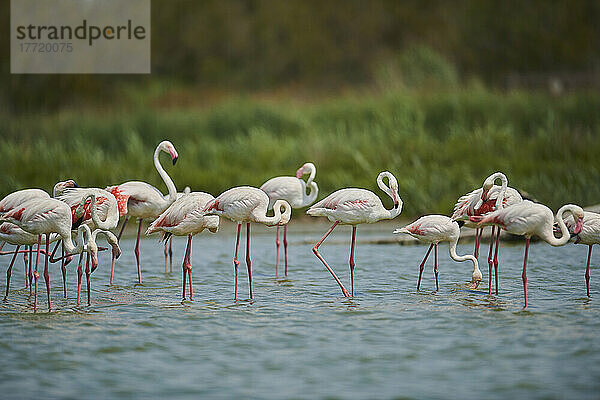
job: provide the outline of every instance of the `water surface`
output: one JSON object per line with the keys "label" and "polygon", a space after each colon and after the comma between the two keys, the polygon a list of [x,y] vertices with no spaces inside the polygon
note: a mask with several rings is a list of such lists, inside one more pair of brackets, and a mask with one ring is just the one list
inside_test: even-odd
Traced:
{"label": "water surface", "polygon": [[[329,274],[311,252],[311,246],[326,229],[325,225],[291,225],[289,237],[289,278],[275,278],[273,230],[255,228],[252,243],[254,300],[249,300],[243,249],[241,253],[239,301],[233,302],[233,255],[235,235],[229,224],[216,235],[202,234],[193,239],[194,302],[181,302],[181,268],[185,239],[176,237],[173,273],[165,274],[161,246],[151,237],[142,241],[143,284],[137,284],[132,238],[121,242],[124,253],[117,266],[114,286],[109,286],[109,255],[103,254],[92,278],[92,306],[75,307],[75,263],[69,266],[68,299],[63,300],[59,267],[51,268],[53,312],[46,313],[45,287],[40,279],[39,313],[32,313],[32,302],[24,285],[21,260],[14,269],[9,300],[0,304],[0,332],[1,336],[0,391],[3,398],[276,398],[597,398],[600,390],[600,331],[597,268],[592,268],[592,299],[585,297],[584,269],[587,247],[570,244],[558,249],[539,242],[531,245],[529,268],[529,309],[522,311],[522,243],[502,246],[499,297],[467,288],[473,267],[469,264],[450,261],[446,245],[439,246],[440,291],[435,293],[431,259],[424,272],[421,293],[415,290],[419,264],[428,247],[373,243],[380,237],[390,237],[391,224],[358,229],[358,238],[355,298],[345,299]],[[348,259],[350,227],[339,227],[320,249],[349,289]],[[459,253],[472,252],[472,243],[459,244]],[[488,267],[481,265],[486,286]]]}

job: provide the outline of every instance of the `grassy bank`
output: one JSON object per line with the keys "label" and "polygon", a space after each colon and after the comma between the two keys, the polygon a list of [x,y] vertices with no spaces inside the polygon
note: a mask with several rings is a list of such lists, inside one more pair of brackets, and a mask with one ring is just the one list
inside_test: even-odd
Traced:
{"label": "grassy bank", "polygon": [[600,94],[582,93],[559,97],[522,93],[500,94],[481,89],[469,89],[444,93],[414,94],[406,92],[381,95],[349,96],[305,103],[289,100],[228,99],[213,106],[167,109],[145,105],[121,110],[117,108],[102,111],[76,110],[44,115],[0,116],[0,167],[2,171],[0,194],[26,187],[50,188],[56,180],[74,178],[83,186],[104,186],[130,180],[145,180],[166,191],[152,164],[153,149],[161,139],[170,139],[179,151],[180,159],[174,168],[167,164],[168,156],[162,161],[180,190],[186,185],[216,194],[232,186],[245,184],[257,186],[273,175],[291,174],[305,161],[315,161],[321,197],[340,187],[354,186],[369,188],[384,196],[376,187],[375,179],[379,171],[390,170],[398,179],[406,216],[437,212],[448,213],[458,196],[479,185],[488,174],[497,170],[506,172],[513,186],[526,191],[532,196],[554,208],[564,203],[593,204],[600,202]]}

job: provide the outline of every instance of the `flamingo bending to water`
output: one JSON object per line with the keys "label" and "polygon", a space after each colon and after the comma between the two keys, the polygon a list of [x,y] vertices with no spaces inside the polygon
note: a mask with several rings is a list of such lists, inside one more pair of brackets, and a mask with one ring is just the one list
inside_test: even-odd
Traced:
{"label": "flamingo bending to water", "polygon": [[189,275],[190,300],[193,300],[192,271],[191,257],[192,245],[192,237],[206,229],[213,233],[217,232],[219,225],[219,216],[205,216],[202,210],[208,202],[214,200],[214,196],[210,194],[202,192],[193,192],[180,197],[151,224],[145,234],[151,234],[158,231],[162,231],[165,243],[169,241],[173,235],[178,236],[189,236],[182,267],[183,271],[182,290],[183,299],[185,299],[186,274]]}
{"label": "flamingo bending to water", "polygon": [[419,240],[430,244],[429,248],[420,266],[417,290],[420,289],[421,278],[425,263],[433,247],[435,247],[435,256],[434,271],[436,283],[436,290],[439,290],[437,256],[437,245],[441,242],[449,242],[449,253],[451,258],[456,261],[461,262],[469,260],[474,264],[474,270],[472,277],[473,287],[477,288],[482,278],[482,275],[478,265],[478,260],[472,255],[459,256],[456,252],[457,245],[460,235],[459,223],[446,216],[440,215],[428,215],[420,218],[414,222],[402,228],[396,229],[393,234],[405,233],[411,235]]}
{"label": "flamingo bending to water", "polygon": [[[226,191],[221,194],[216,198],[206,204],[203,210],[204,215],[213,215],[224,216],[238,224],[234,261],[235,280],[234,299],[237,300],[237,291],[238,269],[239,265],[238,254],[240,235],[242,223],[246,223],[247,227],[246,236],[247,240],[246,253],[246,262],[248,273],[250,298],[253,298],[251,269],[250,248],[250,226],[251,222],[260,223],[270,226],[277,225],[284,225],[288,223],[291,215],[291,206],[286,200],[277,200],[274,204],[274,216],[268,218],[267,213],[269,202],[269,198],[266,193],[257,188],[246,186],[232,188]],[[281,210],[283,206],[284,211]]]}
{"label": "flamingo bending to water", "polygon": [[[570,237],[569,231],[564,222],[564,217],[566,213],[571,214],[576,222],[572,233],[577,234],[581,231],[584,215],[583,208],[572,204],[567,204],[560,208],[555,216],[550,208],[544,205],[532,202],[527,199],[522,202],[489,213],[484,216],[475,216],[471,217],[471,222],[477,222],[477,227],[482,227],[488,225],[495,225],[500,227],[512,234],[525,236],[526,242],[522,276],[525,303],[524,308],[528,306],[527,297],[527,279],[526,270],[528,253],[530,238],[535,234],[552,246],[561,246],[567,243]],[[554,237],[553,228],[554,221],[558,224],[561,232],[561,238]]]}
{"label": "flamingo bending to water", "polygon": [[[455,205],[453,214],[451,218],[456,221],[463,222],[468,228],[476,228],[474,257],[478,259],[479,254],[479,250],[483,229],[478,228],[477,225],[468,219],[472,216],[479,216],[484,215],[494,210],[522,202],[523,200],[519,192],[515,189],[508,186],[508,179],[502,172],[496,172],[486,178],[481,188],[474,190],[468,194],[461,196]],[[489,277],[488,278],[488,293],[491,294],[492,266],[494,266],[495,274],[495,282],[496,294],[498,294],[498,261],[499,239],[501,230],[498,226],[496,234],[496,227],[492,225],[492,232],[490,238],[490,244],[488,256]],[[501,186],[494,185],[494,182],[499,179],[502,181]],[[495,253],[494,250],[494,240],[495,242]],[[492,252],[494,255],[492,259]]]}
{"label": "flamingo bending to water", "polygon": [[[314,164],[309,162],[305,164],[297,170],[295,177],[287,176],[274,177],[266,182],[259,188],[269,195],[269,209],[272,209],[276,200],[284,200],[288,202],[292,208],[302,208],[310,205],[316,200],[318,193],[318,187],[317,183],[313,181],[316,173],[316,168]],[[284,246],[285,276],[287,276],[287,223],[284,227],[283,242]],[[278,275],[279,255],[280,242],[279,237],[279,232],[280,228],[278,224],[276,234],[276,247],[277,251],[276,260],[276,276]],[[309,174],[309,179],[305,182],[301,179],[304,174]],[[310,188],[308,194],[306,188]]]}
{"label": "flamingo bending to water", "polygon": [[[168,195],[164,196],[158,189],[148,183],[137,181],[131,181],[115,186],[107,187],[106,190],[112,193],[117,200],[120,216],[126,216],[118,236],[119,241],[129,217],[137,218],[139,223],[135,251],[138,273],[138,280],[141,284],[141,269],[139,251],[139,246],[142,224],[143,219],[149,219],[154,220],[174,202],[177,198],[177,193],[176,188],[172,180],[159,162],[159,155],[161,151],[170,154],[174,166],[178,158],[178,154],[172,143],[168,141],[163,141],[156,147],[153,158],[155,167],[168,189]],[[114,270],[114,259],[113,257],[110,282],[112,285]]]}
{"label": "flamingo bending to water", "polygon": [[[172,236],[174,235],[170,235],[164,240],[165,248],[164,246],[165,266],[165,273],[167,273],[167,261],[169,266],[168,272],[172,272],[172,260],[173,256],[172,245]],[[187,185],[182,192],[177,194],[177,200],[181,199],[184,196],[191,193],[191,188]]]}
{"label": "flamingo bending to water", "polygon": [[[393,200],[394,206],[389,210],[385,209],[379,197],[369,190],[357,188],[347,188],[338,190],[310,207],[306,213],[312,216],[324,216],[334,223],[331,227],[315,245],[313,251],[317,258],[324,264],[340,287],[344,296],[349,297],[350,295],[336,275],[318,251],[319,247],[338,224],[352,225],[352,237],[349,263],[351,275],[352,297],[354,293],[354,252],[357,224],[374,223],[384,219],[392,219],[401,213],[403,203],[398,193],[398,184],[396,179],[388,170],[379,174],[377,178],[377,186]],[[384,177],[388,179],[388,186],[383,181]]]}
{"label": "flamingo bending to water", "polygon": [[587,296],[590,297],[589,285],[590,277],[590,273],[589,273],[592,250],[592,246],[595,244],[600,244],[600,214],[588,211],[584,211],[584,215],[580,232],[575,234],[575,232],[577,225],[572,216],[568,215],[564,220],[570,232],[574,234],[576,235],[575,243],[588,245],[588,252],[585,278],[586,280]]}

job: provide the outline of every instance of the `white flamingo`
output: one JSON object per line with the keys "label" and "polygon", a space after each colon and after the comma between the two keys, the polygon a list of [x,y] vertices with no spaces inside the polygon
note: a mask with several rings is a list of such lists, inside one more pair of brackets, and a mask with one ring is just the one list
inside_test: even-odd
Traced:
{"label": "white flamingo", "polygon": [[434,271],[436,283],[436,290],[439,290],[438,276],[437,247],[438,243],[443,242],[449,242],[449,254],[452,259],[459,262],[467,261],[471,261],[474,267],[474,271],[472,275],[473,288],[477,288],[482,278],[481,270],[479,270],[478,261],[473,255],[468,255],[460,256],[455,252],[460,235],[459,223],[446,216],[440,215],[427,215],[404,227],[395,230],[393,234],[405,233],[411,235],[419,240],[430,244],[429,248],[420,266],[417,290],[419,290],[423,269],[426,261],[433,247],[435,247],[435,256]]}
{"label": "white flamingo", "polygon": [[[567,243],[570,237],[569,231],[563,219],[566,213],[571,214],[576,222],[573,233],[578,235],[581,230],[584,213],[582,208],[578,206],[570,204],[565,205],[559,209],[555,217],[552,212],[552,210],[544,205],[532,202],[528,200],[489,213],[484,216],[475,216],[471,217],[471,222],[477,222],[479,228],[488,225],[495,225],[500,227],[512,234],[525,236],[526,243],[522,275],[525,303],[524,308],[528,306],[527,299],[527,279],[526,270],[529,244],[531,236],[536,235],[549,244],[553,246],[561,246]],[[561,232],[561,238],[554,237],[553,228],[554,221],[558,224]]]}
{"label": "white flamingo", "polygon": [[[313,181],[316,173],[316,166],[312,163],[308,162],[298,169],[295,177],[289,176],[283,176],[271,178],[260,187],[269,197],[269,209],[272,209],[276,200],[284,200],[288,202],[292,208],[301,208],[309,206],[316,200],[318,193],[318,187],[317,183]],[[285,276],[287,276],[287,223],[284,227],[283,239],[285,267]],[[279,254],[280,245],[279,234],[280,228],[278,224],[276,232],[276,276],[278,276]],[[309,174],[307,181],[301,179],[304,174]],[[307,187],[309,190],[307,194]]]}
{"label": "white flamingo", "polygon": [[[592,248],[593,244],[600,244],[600,214],[588,211],[584,211],[584,215],[580,232],[576,234],[575,244],[581,244],[588,245],[588,252],[585,278],[586,280],[587,296],[590,297],[589,287],[590,275],[589,271],[590,267]],[[577,224],[571,215],[567,215],[564,220],[570,232],[574,234],[577,227]]]}
{"label": "white flamingo", "polygon": [[97,265],[97,247],[88,225],[81,225],[77,233],[87,232],[87,244],[83,245],[83,240],[79,241],[77,246],[73,244],[71,236],[72,220],[71,210],[67,204],[59,200],[48,198],[40,198],[27,201],[0,217],[0,222],[8,222],[18,226],[27,232],[38,235],[38,248],[34,275],[35,281],[35,290],[34,311],[37,311],[37,289],[39,276],[38,269],[42,235],[46,235],[46,252],[44,274],[46,284],[49,310],[51,310],[48,266],[50,234],[55,232],[60,236],[66,251],[70,254],[77,254],[83,252],[90,252],[93,265]]}
{"label": "white flamingo", "polygon": [[[352,188],[341,189],[331,194],[324,199],[311,206],[306,213],[312,216],[324,216],[334,223],[313,248],[314,253],[330,272],[346,297],[351,296],[336,275],[318,251],[319,247],[338,224],[352,225],[352,238],[350,254],[350,264],[352,295],[354,295],[354,251],[357,224],[372,223],[385,219],[392,219],[401,213],[403,203],[398,193],[398,184],[396,179],[388,170],[379,174],[377,178],[377,186],[392,199],[394,205],[391,210],[385,209],[379,197],[374,193],[366,189]],[[386,176],[388,180],[388,186],[382,181]]]}
{"label": "white flamingo", "polygon": [[[135,181],[128,182],[115,186],[107,187],[106,190],[112,193],[117,200],[120,216],[125,216],[123,224],[118,237],[119,241],[129,217],[138,218],[138,230],[135,251],[138,273],[138,280],[141,284],[141,269],[139,251],[139,246],[142,224],[142,220],[147,219],[154,220],[177,199],[177,193],[176,188],[172,180],[159,162],[159,155],[161,151],[170,154],[174,166],[178,158],[178,154],[172,143],[168,141],[163,141],[156,147],[153,158],[155,167],[168,189],[168,195],[164,196],[157,188],[145,182]],[[110,282],[112,285],[114,270],[114,259],[113,257]]]}
{"label": "white flamingo", "polygon": [[[454,212],[451,218],[459,222],[459,226],[464,223],[467,227],[476,229],[474,255],[478,260],[479,250],[483,229],[478,228],[475,224],[468,219],[472,216],[480,216],[497,209],[522,202],[523,200],[519,192],[515,189],[508,186],[508,180],[504,173],[496,172],[486,178],[481,188],[475,190],[465,195],[460,197],[454,207]],[[495,274],[495,286],[496,294],[498,294],[498,261],[499,241],[501,230],[498,226],[496,234],[496,227],[492,225],[488,258],[489,275],[488,280],[488,293],[491,294],[492,266],[494,266]],[[499,179],[502,181],[501,186],[494,185],[494,182]],[[495,252],[494,249],[494,240],[495,242]]]}
{"label": "white flamingo", "polygon": [[[277,225],[284,225],[288,223],[291,215],[291,206],[286,200],[277,200],[274,205],[274,216],[268,217],[267,212],[269,203],[269,199],[266,193],[257,188],[246,186],[232,188],[226,191],[213,200],[207,203],[203,210],[204,215],[216,215],[225,217],[237,223],[237,235],[234,260],[235,280],[234,299],[237,299],[237,292],[238,270],[239,265],[238,254],[240,235],[242,223],[247,223],[247,232],[246,261],[248,273],[250,298],[253,298],[252,284],[250,250],[250,226],[251,222],[260,223],[270,226]],[[284,211],[281,210],[283,206]]]}
{"label": "white flamingo", "polygon": [[[164,246],[165,266],[165,273],[167,273],[167,261],[169,266],[169,272],[172,272],[172,258],[173,254],[172,247],[172,235],[164,240],[165,248]],[[191,188],[187,185],[182,192],[177,192],[177,200],[181,199],[185,195],[191,193]]]}
{"label": "white flamingo", "polygon": [[[39,189],[24,189],[9,194],[0,201],[0,215],[10,211],[24,202],[32,199],[41,198],[50,198],[49,194],[43,190]],[[19,245],[27,245],[31,238],[27,236],[28,234],[17,227],[11,227],[5,226],[5,235],[13,240],[5,240],[11,244],[16,241]],[[59,195],[69,188],[77,187],[75,180],[66,180],[55,184],[53,188],[53,196]],[[27,250],[22,250],[26,271],[26,288],[32,279],[30,260],[27,256]],[[19,251],[16,249],[9,269],[11,269],[15,259],[16,255]],[[35,241],[29,245],[29,253],[31,256],[32,250],[32,246],[37,242]],[[63,281],[65,280],[64,273],[64,259],[63,262]],[[27,269],[29,266],[29,280],[27,274]]]}
{"label": "white flamingo", "polygon": [[192,237],[196,234],[200,233],[206,229],[213,233],[217,232],[219,225],[219,216],[205,216],[202,210],[208,202],[214,200],[214,196],[210,194],[202,192],[193,192],[180,197],[151,224],[145,234],[151,234],[158,231],[162,231],[165,243],[169,241],[173,235],[178,236],[188,236],[188,241],[182,267],[183,271],[182,290],[183,299],[185,299],[186,273],[189,275],[190,300],[193,300],[192,271],[191,257],[192,245]]}

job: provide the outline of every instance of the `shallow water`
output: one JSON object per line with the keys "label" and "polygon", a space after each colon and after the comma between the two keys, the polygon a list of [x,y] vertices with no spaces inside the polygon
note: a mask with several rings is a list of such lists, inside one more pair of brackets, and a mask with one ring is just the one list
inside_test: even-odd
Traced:
{"label": "shallow water", "polygon": [[[345,299],[329,274],[311,252],[311,246],[326,229],[325,225],[290,225],[289,277],[275,279],[273,231],[254,227],[251,249],[255,300],[249,301],[243,250],[240,255],[239,301],[233,302],[233,255],[235,235],[231,225],[225,225],[217,235],[201,234],[193,241],[194,302],[181,302],[181,267],[185,238],[175,238],[173,273],[165,274],[161,246],[151,237],[142,241],[143,284],[137,284],[132,238],[122,241],[123,255],[117,264],[114,286],[109,286],[109,254],[103,254],[92,278],[92,306],[75,307],[76,263],[69,264],[68,299],[63,300],[59,267],[51,267],[53,312],[46,313],[45,286],[40,278],[39,311],[35,315],[24,282],[21,261],[14,267],[9,300],[0,304],[1,363],[0,369],[1,398],[229,398],[236,397],[267,398],[598,398],[600,387],[600,327],[598,269],[592,266],[592,299],[585,297],[584,268],[588,247],[570,244],[558,249],[542,243],[531,244],[528,273],[529,308],[523,312],[521,276],[523,245],[519,243],[501,247],[500,296],[487,295],[487,266],[481,265],[486,291],[470,291],[467,284],[472,272],[471,264],[450,261],[445,244],[439,246],[440,291],[435,293],[431,258],[423,275],[422,292],[415,292],[419,264],[428,247],[371,243],[380,237],[389,238],[392,224],[358,229],[355,298]],[[348,259],[350,227],[339,227],[320,249],[349,289]],[[459,244],[459,254],[472,251],[472,243]],[[487,245],[482,246],[482,263],[487,253]]]}

